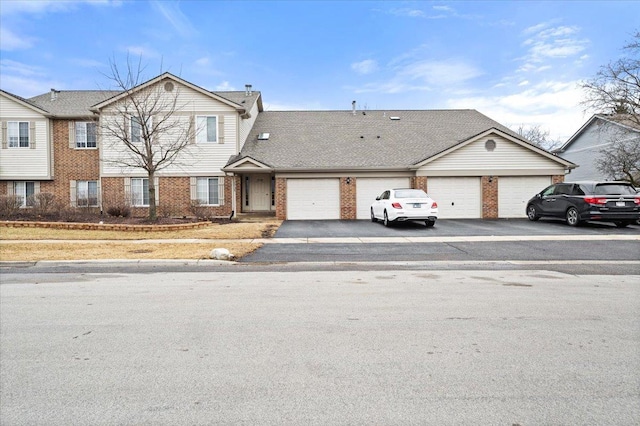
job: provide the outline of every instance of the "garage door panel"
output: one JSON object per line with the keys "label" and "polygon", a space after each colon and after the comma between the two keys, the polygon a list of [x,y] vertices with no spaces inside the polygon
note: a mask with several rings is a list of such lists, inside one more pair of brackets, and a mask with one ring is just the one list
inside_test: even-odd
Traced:
{"label": "garage door panel", "polygon": [[290,220],[311,220],[340,219],[339,179],[287,179],[287,218]]}
{"label": "garage door panel", "polygon": [[439,218],[449,219],[468,218],[482,218],[481,191],[480,177],[430,177],[427,179],[428,195],[438,203],[439,214]]}
{"label": "garage door panel", "polygon": [[356,192],[357,219],[370,219],[370,205],[374,202],[376,197],[382,194],[383,191],[394,188],[406,188],[410,187],[410,178],[357,178],[356,183],[357,187]]}
{"label": "garage door panel", "polygon": [[500,177],[498,180],[498,216],[501,218],[522,218],[526,217],[526,202],[543,189],[551,184],[551,180],[550,176],[518,176],[516,177]]}

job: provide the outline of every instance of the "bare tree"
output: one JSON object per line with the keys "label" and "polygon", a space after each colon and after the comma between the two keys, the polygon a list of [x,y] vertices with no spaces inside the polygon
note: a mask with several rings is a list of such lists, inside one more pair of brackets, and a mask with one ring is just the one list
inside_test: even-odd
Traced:
{"label": "bare tree", "polygon": [[181,152],[192,142],[195,136],[195,124],[193,120],[182,117],[177,113],[185,110],[185,105],[179,105],[179,86],[170,81],[160,83],[145,85],[146,80],[143,76],[144,69],[140,60],[134,65],[127,56],[126,69],[122,70],[117,66],[115,59],[110,61],[110,73],[105,75],[117,89],[121,91],[120,99],[116,101],[101,113],[99,129],[103,143],[108,144],[111,153],[118,153],[115,157],[106,157],[102,160],[121,167],[125,170],[141,169],[147,172],[149,208],[148,219],[155,222],[157,215],[155,178],[157,172],[179,161]]}
{"label": "bare tree", "polygon": [[611,149],[599,151],[601,155],[595,161],[596,166],[601,173],[615,180],[622,180],[630,182],[635,187],[640,187],[640,134],[634,137],[633,136],[625,140],[617,140]]}
{"label": "bare tree", "polygon": [[530,142],[544,149],[549,150],[555,149],[561,145],[561,141],[552,139],[549,138],[550,130],[543,130],[540,125],[530,126],[520,125],[515,131],[521,136]]}
{"label": "bare tree", "polygon": [[598,113],[617,114],[624,114],[640,128],[640,30],[633,35],[634,40],[624,47],[625,56],[602,67],[593,79],[584,82],[581,86],[586,92],[583,104],[587,109]]}
{"label": "bare tree", "polygon": [[[610,115],[613,121],[621,125],[607,124],[611,130],[611,147],[600,151],[600,157],[596,159],[596,166],[600,172],[613,179],[627,180],[636,186],[640,183],[640,144],[638,131],[640,131],[640,30],[633,35],[633,41],[625,45],[623,49],[625,56],[602,67],[594,78],[581,84],[585,94],[584,106],[591,111]],[[637,130],[620,131],[621,126]]]}

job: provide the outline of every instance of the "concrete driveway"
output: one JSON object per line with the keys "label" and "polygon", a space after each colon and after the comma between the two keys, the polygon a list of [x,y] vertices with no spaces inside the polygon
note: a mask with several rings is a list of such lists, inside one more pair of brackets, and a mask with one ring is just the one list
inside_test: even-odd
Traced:
{"label": "concrete driveway", "polygon": [[620,261],[631,262],[635,271],[640,264],[637,247],[640,236],[640,227],[617,228],[608,224],[590,223],[577,228],[567,226],[563,221],[545,220],[531,222],[526,219],[510,220],[439,220],[433,228],[428,228],[419,223],[406,223],[388,228],[379,223],[367,221],[285,221],[270,242],[251,254],[241,259],[241,263],[276,263],[307,262],[369,263],[373,265],[379,265],[385,262],[422,262],[429,265],[434,262],[473,262],[476,267],[482,262],[488,262],[489,267],[495,267],[494,262],[540,262],[537,267],[550,261],[584,262],[590,266],[603,261],[608,263]]}
{"label": "concrete driveway", "polygon": [[611,224],[591,222],[579,227],[570,227],[560,220],[547,220],[543,219],[537,222],[532,222],[527,219],[508,219],[488,220],[470,219],[448,220],[439,220],[433,228],[427,228],[423,223],[415,222],[408,222],[397,224],[391,227],[386,227],[380,223],[373,223],[369,220],[327,221],[284,221],[274,238],[356,238],[379,237],[437,237],[460,236],[502,236],[525,235],[529,236],[542,235],[609,235],[613,234],[640,235],[640,226],[630,226],[626,228],[618,228]]}

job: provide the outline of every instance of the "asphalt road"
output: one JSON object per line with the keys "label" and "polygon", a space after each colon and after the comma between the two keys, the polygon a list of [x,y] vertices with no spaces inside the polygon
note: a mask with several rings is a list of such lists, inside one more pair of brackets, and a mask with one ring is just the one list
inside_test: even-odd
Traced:
{"label": "asphalt road", "polygon": [[637,276],[572,275],[544,270],[498,271],[401,271],[390,269],[385,271],[184,273],[26,274],[3,272],[0,288],[0,423],[4,425],[81,425],[152,424],[156,425],[267,424],[385,424],[606,425],[637,424],[640,417],[640,295]]}

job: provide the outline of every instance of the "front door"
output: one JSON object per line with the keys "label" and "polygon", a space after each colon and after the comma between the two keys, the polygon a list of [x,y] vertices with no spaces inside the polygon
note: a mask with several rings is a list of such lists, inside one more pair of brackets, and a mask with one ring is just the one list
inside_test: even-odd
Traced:
{"label": "front door", "polygon": [[269,211],[271,208],[271,175],[249,175],[247,191],[249,195],[249,211]]}

